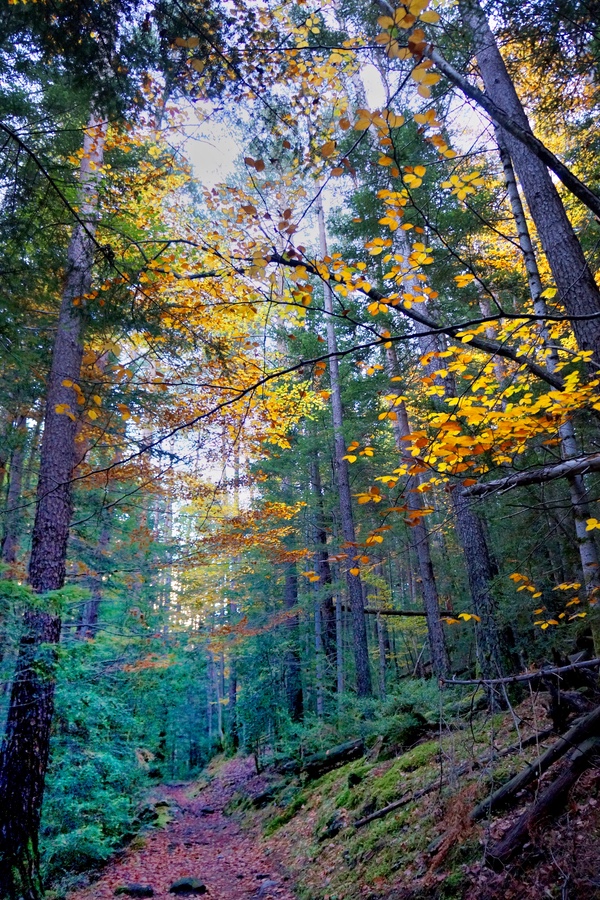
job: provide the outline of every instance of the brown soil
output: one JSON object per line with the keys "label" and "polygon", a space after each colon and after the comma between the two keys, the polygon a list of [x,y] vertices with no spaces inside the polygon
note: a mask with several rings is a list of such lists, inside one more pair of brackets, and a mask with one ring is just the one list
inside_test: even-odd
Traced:
{"label": "brown soil", "polygon": [[234,820],[225,816],[223,810],[236,790],[252,788],[255,778],[252,760],[230,760],[222,766],[211,783],[194,796],[189,785],[161,788],[161,796],[173,801],[178,808],[175,818],[166,828],[149,833],[140,849],[131,849],[122,857],[107,866],[98,880],[89,886],[68,895],[69,900],[113,900],[115,889],[121,885],[134,883],[153,886],[155,900],[172,900],[178,895],[168,892],[172,883],[184,877],[197,878],[207,886],[207,900],[244,900],[254,897],[260,900],[294,900],[294,895],[281,868],[257,833],[243,832]]}

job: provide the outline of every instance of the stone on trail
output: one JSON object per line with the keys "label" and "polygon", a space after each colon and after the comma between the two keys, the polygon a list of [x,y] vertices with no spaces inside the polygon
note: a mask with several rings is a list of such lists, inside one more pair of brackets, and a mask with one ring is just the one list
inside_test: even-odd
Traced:
{"label": "stone on trail", "polygon": [[178,880],[171,885],[168,892],[180,895],[200,895],[207,894],[208,890],[205,884],[198,879],[190,877],[186,877]]}
{"label": "stone on trail", "polygon": [[255,896],[257,900],[261,900],[269,896],[272,890],[278,887],[278,882],[269,879],[262,882],[261,886],[256,893]]}
{"label": "stone on trail", "polygon": [[116,888],[114,892],[115,895],[124,895],[132,897],[143,898],[154,897],[154,889],[149,885],[145,885],[134,883],[130,884],[125,884]]}

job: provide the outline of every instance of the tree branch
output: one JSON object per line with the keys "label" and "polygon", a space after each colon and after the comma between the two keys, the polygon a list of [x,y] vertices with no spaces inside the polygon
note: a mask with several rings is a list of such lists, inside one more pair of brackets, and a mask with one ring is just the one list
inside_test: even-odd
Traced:
{"label": "tree branch", "polygon": [[585,456],[569,459],[562,462],[512,474],[504,478],[486,482],[480,482],[462,489],[464,496],[469,497],[480,497],[495,493],[503,493],[518,487],[544,483],[561,478],[584,474],[595,471],[600,471],[600,453],[596,453]]}

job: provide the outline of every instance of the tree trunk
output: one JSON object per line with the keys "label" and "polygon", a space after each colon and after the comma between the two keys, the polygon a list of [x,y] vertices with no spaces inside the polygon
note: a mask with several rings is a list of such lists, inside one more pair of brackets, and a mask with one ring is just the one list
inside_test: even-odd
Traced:
{"label": "tree trunk", "polygon": [[[598,367],[600,359],[600,292],[546,165],[521,142],[504,130],[501,138],[513,162],[562,302],[569,316],[590,317],[573,321],[573,329],[580,349],[593,351],[593,364]],[[485,14],[476,0],[460,0],[460,9],[463,20],[472,31],[479,69],[485,86],[485,90],[490,99],[525,130],[531,133],[529,122],[501,55]]]}
{"label": "tree trunk", "polygon": [[[422,514],[424,506],[421,494],[418,489],[420,482],[419,474],[408,477],[404,495],[409,512],[418,513],[412,520],[412,526],[408,528],[408,538],[418,562],[433,670],[437,677],[443,677],[449,672],[449,660],[443,627],[440,617],[440,603],[430,550],[429,533]],[[406,447],[403,439],[411,432],[406,405],[404,401],[394,407],[397,417],[394,421],[394,433],[397,450],[402,454]],[[392,375],[397,376],[399,371],[395,349],[391,346],[387,351],[388,366]]]}
{"label": "tree trunk", "polygon": [[[91,284],[99,170],[102,163],[105,127],[92,118],[86,130],[80,172],[81,191],[80,214],[82,222],[75,226],[68,249],[65,280],[47,388],[45,421],[40,460],[40,470],[28,581],[38,595],[60,589],[64,584],[67,546],[71,512],[71,477],[75,462],[76,394],[72,386],[80,378],[83,322],[80,310],[85,301],[73,302],[90,291]],[[38,900],[42,895],[39,871],[38,838],[54,703],[55,675],[55,649],[60,637],[62,619],[46,605],[32,608],[25,614],[0,761],[0,896],[12,900]]]}
{"label": "tree trunk", "polygon": [[85,604],[83,608],[80,622],[77,628],[76,636],[80,639],[94,638],[96,632],[100,606],[102,599],[102,576],[106,561],[105,557],[110,540],[110,525],[105,520],[102,525],[96,548],[97,556],[96,567],[98,571],[91,579],[91,597]]}
{"label": "tree trunk", "polygon": [[[475,626],[477,658],[482,678],[493,678],[502,674],[499,639],[495,616],[495,602],[492,591],[492,583],[498,572],[489,549],[482,520],[474,514],[460,487],[455,487],[450,492],[456,520],[456,530],[462,549],[467,572],[473,609],[478,619]],[[455,398],[457,394],[455,380],[451,373],[443,377],[434,374],[437,368],[437,362],[434,357],[424,369],[431,379],[443,388],[447,398]],[[443,334],[420,335],[418,340],[421,353],[425,355],[445,350],[447,345]],[[490,691],[487,696],[491,706],[496,706],[500,702],[495,693]],[[403,254],[407,260],[411,252],[405,237]],[[412,275],[407,278],[407,288],[411,290],[410,281],[416,277]],[[418,281],[414,291],[419,292]]]}
{"label": "tree trunk", "polygon": [[[519,242],[524,259],[530,293],[536,315],[543,316],[547,314],[546,302],[542,295],[543,287],[535,253],[512,165],[511,157],[501,130],[497,128],[496,133],[510,205],[517,227]],[[592,531],[587,531],[587,521],[591,516],[588,493],[581,474],[566,475],[567,480],[587,601],[596,599],[600,590],[600,561]],[[573,459],[579,454],[573,422],[568,419],[559,427],[562,460]],[[555,372],[560,358],[546,326],[542,320],[541,331],[543,343],[547,351],[547,366],[550,372]],[[596,652],[600,651],[600,632],[597,622],[597,613],[592,611],[592,627]]]}
{"label": "tree trunk", "polygon": [[332,580],[327,544],[327,532],[325,526],[325,522],[322,487],[320,473],[318,453],[315,447],[311,453],[311,488],[316,503],[314,533],[314,539],[317,546],[316,563],[321,591],[325,591],[326,595],[321,601],[320,606],[322,645],[328,665],[334,672],[336,661],[336,634],[335,613],[331,588]]}
{"label": "tree trunk", "polygon": [[6,504],[6,513],[1,554],[2,561],[12,566],[16,561],[19,532],[19,527],[22,520],[22,512],[18,508],[22,492],[23,465],[25,452],[25,444],[27,432],[25,416],[20,416],[16,426],[17,434],[16,442],[11,456],[9,472],[9,483]]}
{"label": "tree trunk", "polygon": [[233,751],[236,752],[239,747],[239,733],[237,717],[237,662],[235,654],[233,652],[230,656],[230,671],[228,687],[228,724],[229,740]]}
{"label": "tree trunk", "polygon": [[[337,355],[331,355],[329,361],[332,412],[334,435],[334,462],[339,496],[340,516],[343,537],[350,556],[356,543],[348,465],[345,459],[346,447],[343,429],[343,412]],[[350,572],[354,565],[346,565],[346,575],[352,620],[353,644],[356,673],[356,687],[359,698],[372,696],[372,683],[369,660],[368,646],[361,577]],[[325,309],[327,314],[327,341],[329,354],[337,354],[337,343],[333,313],[333,293],[327,282],[324,286]],[[319,197],[318,211],[321,252],[324,258],[327,254],[327,248],[323,207]]]}
{"label": "tree trunk", "polygon": [[[297,613],[286,620],[288,634],[287,639],[287,648],[284,654],[285,681],[287,705],[290,718],[294,723],[303,720],[304,710],[301,669],[302,670],[300,651],[298,645],[299,619]],[[296,567],[295,563],[291,563],[285,568],[284,609],[291,610],[297,607],[298,597],[298,585]]]}
{"label": "tree trunk", "polygon": [[335,608],[336,620],[336,690],[339,700],[344,693],[344,655],[343,651],[344,645],[343,612],[341,595],[337,594],[336,599]]}

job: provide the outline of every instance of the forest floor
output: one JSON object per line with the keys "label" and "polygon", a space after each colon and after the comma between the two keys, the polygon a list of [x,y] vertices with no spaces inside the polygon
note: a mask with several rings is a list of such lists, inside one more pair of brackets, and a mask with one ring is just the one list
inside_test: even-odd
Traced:
{"label": "forest floor", "polygon": [[68,900],[113,900],[118,887],[137,885],[152,887],[155,900],[171,900],[178,895],[168,890],[178,880],[190,877],[205,885],[207,900],[294,900],[294,895],[286,883],[287,876],[257,830],[242,829],[234,819],[223,814],[235,791],[243,790],[252,793],[262,789],[261,780],[256,777],[253,760],[237,758],[219,766],[209,784],[162,785],[153,798],[155,802],[169,801],[174,812],[172,821],[164,827],[136,839],[124,855],[108,865],[90,886],[68,894]]}
{"label": "forest floor", "polygon": [[[94,883],[68,895],[68,900],[110,900],[117,888],[134,883],[153,887],[153,897],[165,900],[177,895],[168,891],[176,880],[190,876],[205,884],[207,900],[485,900],[600,900],[600,768],[587,770],[572,791],[564,811],[532,832],[516,858],[499,872],[487,866],[486,848],[505,833],[536,795],[535,785],[523,792],[516,807],[475,825],[469,823],[469,813],[479,798],[520,769],[556,738],[483,765],[476,765],[492,744],[498,749],[515,745],[514,723],[509,715],[475,717],[468,727],[424,739],[383,759],[368,755],[312,781],[303,776],[285,776],[270,767],[257,777],[252,758],[215,759],[196,783],[158,786],[149,802],[155,806],[170,804],[173,820],[136,837],[125,853],[106,867]],[[357,830],[354,821],[409,793],[418,792],[437,779],[436,790]],[[525,703],[516,712],[522,723],[528,710]],[[560,769],[560,763],[542,779],[542,785]],[[523,725],[521,735],[528,738],[531,728]],[[465,773],[465,762],[471,760],[474,767]]]}

